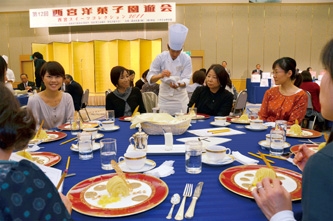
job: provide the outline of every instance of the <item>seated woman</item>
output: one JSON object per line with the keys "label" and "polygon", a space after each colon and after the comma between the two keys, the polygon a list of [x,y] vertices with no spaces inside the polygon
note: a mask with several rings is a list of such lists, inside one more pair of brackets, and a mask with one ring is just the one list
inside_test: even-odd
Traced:
{"label": "seated woman", "polygon": [[306,94],[303,90],[299,88],[294,85],[294,80],[296,76],[296,61],[293,59],[288,57],[284,57],[275,61],[272,66],[273,70],[273,75],[276,86],[266,91],[264,96],[260,110],[258,114],[260,118],[265,121],[274,122],[277,120],[286,120],[290,126],[290,124],[294,124],[296,119],[300,123],[303,119],[305,115],[307,108],[308,99]]}
{"label": "seated woman", "polygon": [[32,114],[27,108],[21,108],[16,99],[5,85],[0,82],[0,92],[2,99],[0,103],[0,175],[0,220],[71,220],[71,204],[67,197],[60,193],[42,170],[33,163],[24,159],[18,162],[10,160],[9,159],[13,151],[21,150],[27,147],[29,141],[35,134],[36,123]]}
{"label": "seated woman", "polygon": [[112,84],[117,88],[106,96],[106,110],[115,110],[115,117],[118,118],[124,116],[131,116],[136,107],[139,105],[139,113],[146,113],[142,98],[142,95],[139,89],[135,87],[130,87],[130,81],[127,69],[121,66],[116,66],[111,69],[110,76]]}
{"label": "seated woman", "polygon": [[321,130],[325,121],[321,114],[321,108],[319,100],[320,91],[320,87],[317,83],[313,82],[313,80],[310,72],[308,71],[304,71],[301,73],[303,81],[300,85],[299,87],[304,90],[309,92],[311,95],[312,100],[313,110],[308,110],[306,114],[306,116],[310,117],[314,115],[317,116],[317,121],[320,123],[316,125],[316,129]]}
{"label": "seated woman", "polygon": [[193,93],[196,88],[203,85],[206,77],[206,73],[200,70],[196,71],[195,71],[192,76],[192,80],[193,84],[188,85],[187,84],[186,89],[190,100]]}
{"label": "seated woman", "polygon": [[214,116],[228,116],[232,108],[233,100],[233,96],[230,92],[225,89],[227,83],[228,75],[223,66],[218,64],[214,64],[208,69],[206,79],[206,86],[198,87],[196,89],[193,93],[190,101],[187,107],[192,107],[193,103],[197,109],[198,113],[208,114]]}
{"label": "seated woman", "polygon": [[229,75],[228,76],[227,84],[226,86],[226,90],[227,90],[233,94],[234,98],[235,101],[236,99],[237,101],[238,93],[234,85],[233,85]]}
{"label": "seated woman", "polygon": [[33,113],[38,125],[44,120],[43,128],[49,129],[57,127],[69,121],[74,115],[74,107],[73,100],[70,94],[64,92],[59,89],[63,84],[65,77],[65,73],[64,69],[61,64],[55,61],[51,61],[45,63],[41,68],[40,74],[43,82],[45,86],[45,90],[30,97],[28,101],[27,106]]}

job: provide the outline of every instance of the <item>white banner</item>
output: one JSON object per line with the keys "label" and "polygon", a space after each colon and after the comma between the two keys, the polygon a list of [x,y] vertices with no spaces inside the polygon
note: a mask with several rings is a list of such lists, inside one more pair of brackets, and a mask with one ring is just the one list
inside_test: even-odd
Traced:
{"label": "white banner", "polygon": [[89,6],[66,7],[35,9],[29,9],[30,24],[30,28],[52,27],[71,26],[117,24],[132,23],[140,23],[173,22],[175,21],[176,13],[176,6],[174,2],[168,2],[164,3],[143,3],[123,4],[111,5]]}

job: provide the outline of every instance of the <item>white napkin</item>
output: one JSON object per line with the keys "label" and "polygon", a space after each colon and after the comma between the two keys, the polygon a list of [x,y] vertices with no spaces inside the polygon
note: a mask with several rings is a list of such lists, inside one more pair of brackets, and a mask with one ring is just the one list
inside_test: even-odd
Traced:
{"label": "white napkin", "polygon": [[232,154],[235,158],[235,160],[242,164],[247,165],[255,165],[259,163],[259,161],[257,160],[255,160],[251,158],[244,155],[243,155],[237,151],[232,151]]}
{"label": "white napkin", "polygon": [[158,167],[152,170],[145,172],[145,174],[154,176],[159,178],[160,177],[166,177],[170,175],[175,173],[173,165],[174,161],[170,160],[171,161],[166,161],[163,163]]}
{"label": "white napkin", "polygon": [[275,122],[265,122],[264,125],[270,127],[275,127]]}

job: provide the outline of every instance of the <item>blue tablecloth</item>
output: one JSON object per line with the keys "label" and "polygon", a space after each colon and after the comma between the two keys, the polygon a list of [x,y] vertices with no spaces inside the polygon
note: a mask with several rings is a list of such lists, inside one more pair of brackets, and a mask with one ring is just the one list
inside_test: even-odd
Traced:
{"label": "blue tablecloth", "polygon": [[[175,174],[161,179],[169,186],[169,193],[166,199],[159,205],[152,209],[142,213],[125,217],[113,218],[115,220],[164,220],[171,206],[170,200],[172,195],[175,193],[182,195],[185,183],[193,183],[194,187],[198,182],[203,181],[204,183],[202,194],[197,203],[195,214],[193,220],[250,220],[257,221],[266,219],[256,204],[254,200],[241,196],[230,191],[221,185],[219,178],[220,173],[226,168],[241,165],[236,161],[228,165],[220,166],[211,166],[203,164],[201,173],[196,175],[186,173],[184,155],[148,155],[148,158],[155,161],[158,167],[166,160],[175,160],[174,166],[175,170]],[[71,143],[59,145],[63,140],[41,144],[44,148],[43,151],[59,153],[63,159],[53,167],[63,170],[66,166],[67,157],[71,155],[71,160],[69,173],[76,173],[76,176],[66,178],[64,182],[63,193],[65,194],[77,183],[93,176],[110,173],[110,172],[101,169],[99,152],[95,151],[93,160],[84,161],[78,159],[78,153],[70,150]],[[222,144],[234,151],[239,151],[243,154],[248,156],[247,151],[256,152],[261,149],[257,142],[265,139],[265,135],[269,131],[249,131],[242,125],[236,124],[232,124],[228,127],[246,132],[246,134],[229,136],[232,141]],[[106,132],[104,138],[116,138],[118,149],[117,157],[124,154],[129,144],[128,139],[138,130],[134,129],[129,129],[130,122],[122,122],[117,119],[116,124],[120,126],[119,130],[112,132]],[[297,167],[286,161],[274,159],[275,163],[273,165],[301,172]],[[213,118],[193,123],[190,129],[208,128],[213,127],[209,124]],[[76,220],[100,220],[103,218],[92,217],[79,213],[73,210],[72,217]],[[164,140],[163,136],[149,136],[149,144],[163,144]],[[296,214],[301,214],[301,202],[297,201],[293,203],[293,209]],[[194,135],[187,132],[182,135],[174,136],[174,144],[182,144],[175,140],[181,137],[190,137]],[[287,140],[291,145],[300,144],[297,138],[289,138],[288,136]],[[185,210],[188,208],[191,200],[187,198]],[[173,218],[179,207],[179,203],[175,208]],[[322,141],[323,137],[312,140],[317,141]],[[66,139],[73,137],[69,133]],[[261,160],[259,164],[264,164]],[[267,153],[267,150],[261,150]]]}
{"label": "blue tablecloth", "polygon": [[247,101],[254,104],[261,103],[264,95],[267,89],[268,90],[271,86],[271,79],[268,79],[269,83],[269,87],[260,87],[260,83],[252,83],[250,78],[247,78],[246,82],[246,86],[248,94],[248,99]]}
{"label": "blue tablecloth", "polygon": [[27,93],[26,95],[24,95],[16,96],[16,97],[18,100],[21,106],[27,105],[29,96]]}

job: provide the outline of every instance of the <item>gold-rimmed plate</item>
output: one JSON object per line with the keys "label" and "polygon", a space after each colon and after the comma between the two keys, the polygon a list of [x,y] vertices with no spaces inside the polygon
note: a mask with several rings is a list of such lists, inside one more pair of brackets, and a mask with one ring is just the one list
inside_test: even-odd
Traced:
{"label": "gold-rimmed plate", "polygon": [[308,129],[306,129],[302,128],[302,133],[301,135],[297,135],[290,133],[290,129],[287,129],[287,133],[286,135],[287,137],[304,138],[317,138],[322,136],[322,133],[314,130]]}
{"label": "gold-rimmed plate", "polygon": [[53,131],[46,131],[48,137],[44,139],[34,139],[30,140],[29,144],[37,144],[41,143],[50,142],[56,141],[64,138],[68,135],[67,134],[63,132]]}
{"label": "gold-rimmed plate", "polygon": [[229,121],[236,124],[250,124],[250,120],[240,120],[240,118],[233,118]]}
{"label": "gold-rimmed plate", "polygon": [[32,157],[32,161],[36,162],[37,163],[41,164],[45,166],[52,166],[56,164],[61,161],[61,156],[58,154],[50,152],[30,152],[30,153]]}
{"label": "gold-rimmed plate", "polygon": [[[94,128],[100,125],[97,124],[99,123],[95,123],[83,122],[81,128],[81,129],[90,128]],[[63,130],[67,131],[71,130],[71,125],[68,123],[66,123],[57,127],[59,130]]]}
{"label": "gold-rimmed plate", "polygon": [[[250,198],[253,198],[251,191],[251,187],[256,171],[260,168],[266,166],[262,165],[244,165],[238,166],[228,168],[221,172],[219,178],[221,184],[227,189],[239,195]],[[296,172],[286,169],[278,167],[273,167],[276,173],[278,178],[280,179],[282,184],[288,192],[290,192],[293,201],[300,200],[302,195],[302,175]]]}
{"label": "gold-rimmed plate", "polygon": [[72,208],[76,211],[83,214],[96,217],[120,217],[132,215],[152,209],[164,201],[168,194],[169,190],[166,183],[158,178],[144,174],[136,173],[126,173],[126,178],[132,187],[134,189],[129,196],[123,197],[117,202],[105,204],[101,203],[100,199],[109,196],[109,195],[106,189],[106,184],[109,179],[117,174],[113,173],[111,174],[106,174],[93,177],[80,182],[74,186],[68,191],[67,195],[72,204]]}

